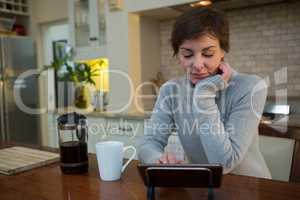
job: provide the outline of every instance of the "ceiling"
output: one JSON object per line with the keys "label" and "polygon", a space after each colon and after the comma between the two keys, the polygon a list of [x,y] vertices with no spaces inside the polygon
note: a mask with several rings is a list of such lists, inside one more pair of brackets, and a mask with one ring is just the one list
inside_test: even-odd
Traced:
{"label": "ceiling", "polygon": [[[212,0],[213,4],[212,3],[212,7],[222,10],[229,11],[227,10],[241,9],[255,7],[271,4],[286,2],[298,1],[296,0]],[[191,9],[190,4],[191,3],[186,3],[188,4],[182,4],[174,6],[144,11],[140,13],[142,16],[151,17],[158,20],[166,20],[173,19],[180,15],[181,13],[190,9]]]}
{"label": "ceiling", "polygon": [[182,12],[182,11],[172,8],[168,7],[164,7],[162,8],[150,10],[148,10],[138,13],[142,16],[149,17],[153,18],[157,20],[166,20],[173,19],[180,15]]}
{"label": "ceiling", "polygon": [[[212,5],[213,7],[218,9],[225,10],[239,9],[253,7],[262,6],[262,5],[278,3],[283,2],[288,0],[212,0],[213,4]],[[180,5],[171,7],[176,10],[178,10],[182,12],[187,10],[191,8],[190,5],[191,4],[184,4]]]}

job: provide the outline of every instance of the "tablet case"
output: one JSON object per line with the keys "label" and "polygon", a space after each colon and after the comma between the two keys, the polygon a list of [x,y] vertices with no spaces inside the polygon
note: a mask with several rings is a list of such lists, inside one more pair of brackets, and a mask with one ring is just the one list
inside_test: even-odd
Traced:
{"label": "tablet case", "polygon": [[155,199],[155,187],[195,187],[208,188],[208,199],[213,199],[214,197],[212,188],[217,188],[221,186],[222,176],[223,169],[221,165],[217,164],[139,164],[138,169],[139,173],[148,189],[147,194],[147,199],[151,200]]}

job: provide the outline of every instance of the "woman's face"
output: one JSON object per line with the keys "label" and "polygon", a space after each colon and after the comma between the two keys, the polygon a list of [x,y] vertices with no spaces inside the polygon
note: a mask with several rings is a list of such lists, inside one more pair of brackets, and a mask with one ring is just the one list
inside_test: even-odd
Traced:
{"label": "woman's face", "polygon": [[186,40],[180,45],[179,50],[177,56],[179,64],[187,73],[191,82],[195,84],[200,80],[217,73],[221,62],[224,57],[225,52],[221,49],[220,44],[218,39],[210,35],[207,34],[191,40]]}

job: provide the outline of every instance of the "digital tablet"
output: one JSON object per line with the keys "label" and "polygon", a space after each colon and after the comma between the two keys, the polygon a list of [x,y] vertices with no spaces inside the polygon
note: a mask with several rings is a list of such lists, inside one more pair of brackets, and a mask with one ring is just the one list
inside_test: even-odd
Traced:
{"label": "digital tablet", "polygon": [[204,187],[217,188],[221,186],[223,168],[222,165],[216,164],[138,164],[138,169],[139,173],[143,180],[146,186],[165,187]]}

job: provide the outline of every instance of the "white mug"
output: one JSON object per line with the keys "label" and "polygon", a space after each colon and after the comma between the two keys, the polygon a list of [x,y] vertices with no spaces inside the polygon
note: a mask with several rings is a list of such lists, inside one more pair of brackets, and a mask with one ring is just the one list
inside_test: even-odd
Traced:
{"label": "white mug", "polygon": [[[128,165],[134,158],[136,154],[136,150],[134,146],[126,146],[125,148],[123,143],[118,141],[104,141],[106,142],[102,142],[96,143],[96,153],[98,166],[101,179],[105,181],[112,181],[120,179],[122,173]],[[122,166],[123,162],[124,152],[130,149],[134,150],[132,155],[124,165]]]}

